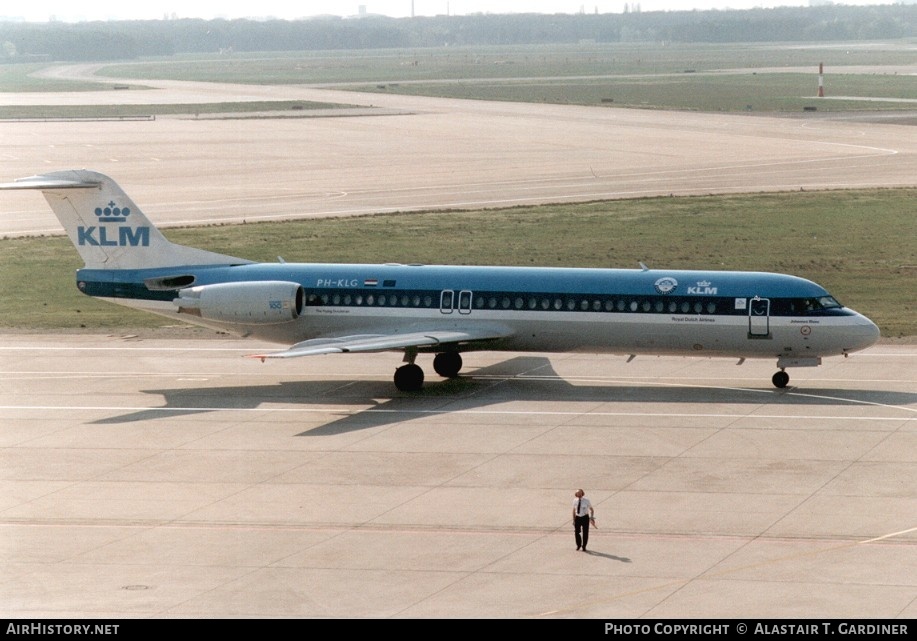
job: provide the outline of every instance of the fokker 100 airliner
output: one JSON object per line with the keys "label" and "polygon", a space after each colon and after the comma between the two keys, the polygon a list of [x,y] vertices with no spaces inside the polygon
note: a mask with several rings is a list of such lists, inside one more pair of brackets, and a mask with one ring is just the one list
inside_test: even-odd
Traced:
{"label": "fokker 100 airliner", "polygon": [[880,331],[868,318],[842,305],[821,286],[799,277],[773,273],[704,271],[364,264],[258,263],[169,242],[111,178],[88,170],[70,170],[35,176],[0,185],[0,189],[40,189],[86,264],[76,273],[77,287],[86,295],[219,330],[290,346],[285,350],[253,355],[258,358],[285,358],[332,353],[403,351],[405,364],[395,370],[394,383],[400,391],[420,391],[425,375],[415,361],[419,353],[433,353],[433,369],[444,378],[458,376],[464,351],[486,350],[712,356],[777,359],[772,384],[781,389],[788,384],[787,366],[818,366],[824,356],[846,355],[876,343]]}

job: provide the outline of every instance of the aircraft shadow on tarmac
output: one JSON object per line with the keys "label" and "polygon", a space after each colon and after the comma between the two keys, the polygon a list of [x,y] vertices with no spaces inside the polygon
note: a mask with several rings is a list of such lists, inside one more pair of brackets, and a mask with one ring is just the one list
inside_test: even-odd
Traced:
{"label": "aircraft shadow on tarmac", "polygon": [[236,409],[255,409],[274,403],[290,404],[335,414],[335,404],[349,407],[367,405],[365,409],[353,411],[324,425],[302,432],[299,436],[326,436],[382,426],[431,415],[473,410],[505,401],[651,403],[730,403],[769,404],[775,406],[874,405],[897,406],[917,403],[917,394],[885,391],[814,388],[761,389],[683,385],[623,384],[606,375],[607,381],[583,378],[571,382],[558,376],[547,357],[514,357],[506,361],[474,370],[454,379],[434,380],[427,383],[423,391],[415,393],[396,392],[390,381],[289,381],[280,384],[145,390],[146,394],[162,396],[166,405],[97,420],[93,424],[119,424]]}

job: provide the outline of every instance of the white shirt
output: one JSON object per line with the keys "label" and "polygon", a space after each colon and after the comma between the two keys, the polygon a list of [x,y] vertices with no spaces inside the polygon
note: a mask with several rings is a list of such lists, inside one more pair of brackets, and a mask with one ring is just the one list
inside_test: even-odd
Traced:
{"label": "white shirt", "polygon": [[573,506],[576,516],[585,516],[589,514],[591,506],[589,499],[585,497],[579,498],[575,498],[574,501]]}

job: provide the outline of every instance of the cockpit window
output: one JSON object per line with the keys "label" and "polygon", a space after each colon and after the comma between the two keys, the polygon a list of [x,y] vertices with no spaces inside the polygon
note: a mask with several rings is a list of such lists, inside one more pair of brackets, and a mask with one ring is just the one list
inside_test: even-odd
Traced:
{"label": "cockpit window", "polygon": [[791,303],[791,309],[795,308],[795,311],[816,312],[820,312],[831,309],[839,309],[842,307],[832,296],[823,296],[816,298],[810,298],[802,299],[803,306],[801,310]]}
{"label": "cockpit window", "polygon": [[824,296],[817,298],[809,298],[804,300],[806,311],[820,311],[830,309],[837,309],[842,307],[832,296]]}

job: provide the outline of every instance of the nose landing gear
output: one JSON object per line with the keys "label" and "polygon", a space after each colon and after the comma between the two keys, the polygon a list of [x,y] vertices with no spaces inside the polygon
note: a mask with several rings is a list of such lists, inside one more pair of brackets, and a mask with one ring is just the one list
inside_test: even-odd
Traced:
{"label": "nose landing gear", "polygon": [[781,370],[775,373],[772,378],[772,382],[774,386],[780,389],[785,388],[788,384],[790,378],[786,371],[781,369]]}
{"label": "nose landing gear", "polygon": [[822,361],[822,357],[794,357],[785,355],[778,357],[777,366],[780,370],[773,375],[772,382],[775,387],[782,389],[788,385],[790,376],[784,371],[788,367],[815,367],[820,365]]}

